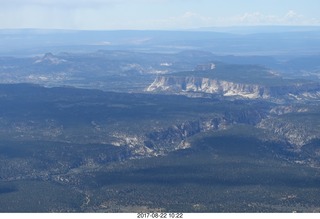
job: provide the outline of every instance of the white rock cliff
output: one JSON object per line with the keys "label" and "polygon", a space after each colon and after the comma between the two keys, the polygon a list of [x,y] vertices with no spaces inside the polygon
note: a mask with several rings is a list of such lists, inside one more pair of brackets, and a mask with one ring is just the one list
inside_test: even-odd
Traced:
{"label": "white rock cliff", "polygon": [[173,92],[200,92],[213,94],[217,94],[225,96],[239,96],[252,99],[263,98],[269,98],[270,96],[269,91],[266,87],[258,85],[252,84],[248,84],[238,83],[220,80],[206,78],[194,77],[174,77],[158,76],[155,80],[145,91],[152,92],[162,91]]}
{"label": "white rock cliff", "polygon": [[193,93],[200,93],[215,94],[227,97],[229,96],[251,99],[259,99],[282,98],[299,100],[310,99],[320,99],[320,85],[317,83],[293,84],[285,84],[281,86],[277,85],[269,85],[244,83],[199,77],[190,76],[182,77],[163,75],[157,77],[152,84],[144,90],[148,92],[163,92],[180,94]]}

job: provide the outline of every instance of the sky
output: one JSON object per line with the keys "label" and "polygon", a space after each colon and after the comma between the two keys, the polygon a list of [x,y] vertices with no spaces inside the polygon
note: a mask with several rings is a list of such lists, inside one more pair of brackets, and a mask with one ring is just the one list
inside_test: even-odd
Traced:
{"label": "sky", "polygon": [[311,26],[320,26],[320,0],[0,0],[0,29],[18,28],[70,29],[93,30],[108,30],[131,29],[138,30],[175,30],[208,27],[235,26],[278,25]]}

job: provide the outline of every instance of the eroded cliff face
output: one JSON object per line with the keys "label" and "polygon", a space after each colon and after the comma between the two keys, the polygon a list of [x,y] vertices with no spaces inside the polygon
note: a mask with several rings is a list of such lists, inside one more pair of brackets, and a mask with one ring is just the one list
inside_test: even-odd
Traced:
{"label": "eroded cliff face", "polygon": [[188,138],[202,132],[222,130],[226,129],[231,126],[232,122],[228,119],[222,116],[221,117],[209,118],[205,119],[201,119],[193,121],[187,121],[180,124],[174,125],[162,130],[157,131],[146,134],[146,140],[144,143],[144,145],[153,151],[159,154],[164,154],[168,152],[180,149],[184,149],[190,147],[190,145],[188,142]]}
{"label": "eroded cliff face", "polygon": [[306,124],[294,122],[284,119],[277,117],[272,117],[264,119],[259,123],[258,123],[256,127],[262,129],[268,130],[274,134],[274,138],[283,141],[287,142],[291,146],[293,151],[300,152],[301,148],[314,140],[320,138],[320,133],[315,129],[313,127]]}
{"label": "eroded cliff face", "polygon": [[162,76],[158,76],[150,86],[146,88],[146,92],[161,92],[185,94],[188,93],[199,93],[214,94],[226,97],[237,97],[249,99],[259,99],[282,98],[287,98],[300,100],[301,99],[313,99],[320,98],[320,85],[316,83],[296,84],[285,85],[283,86],[271,84],[267,86],[265,85],[245,83],[240,83],[229,81],[197,77],[192,76],[188,77]]}
{"label": "eroded cliff face", "polygon": [[196,77],[176,77],[158,76],[155,80],[145,91],[154,92],[160,91],[171,92],[200,92],[213,94],[217,94],[225,96],[239,96],[256,99],[257,98],[269,98],[269,90],[262,86],[249,84],[236,83],[227,81]]}
{"label": "eroded cliff face", "polygon": [[[189,138],[200,133],[211,131],[219,131],[228,129],[237,124],[255,125],[259,123],[263,118],[266,118],[266,112],[252,109],[254,110],[240,111],[231,113],[227,113],[210,117],[204,118],[200,118],[196,120],[182,122],[182,123],[173,125],[166,128],[146,133],[139,137],[134,139],[140,139],[132,144],[132,140],[130,144],[124,144],[121,146],[129,146],[131,149],[133,157],[148,156],[155,156],[167,154],[169,152],[190,147]],[[126,139],[129,139],[127,135]]]}

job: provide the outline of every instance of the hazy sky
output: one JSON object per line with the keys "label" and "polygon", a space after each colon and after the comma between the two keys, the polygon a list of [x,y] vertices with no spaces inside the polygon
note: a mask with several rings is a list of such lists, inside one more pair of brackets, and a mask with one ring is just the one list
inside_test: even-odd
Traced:
{"label": "hazy sky", "polygon": [[320,0],[0,0],[0,28],[47,28],[70,29],[183,29],[203,27],[222,26],[265,25],[320,25]]}

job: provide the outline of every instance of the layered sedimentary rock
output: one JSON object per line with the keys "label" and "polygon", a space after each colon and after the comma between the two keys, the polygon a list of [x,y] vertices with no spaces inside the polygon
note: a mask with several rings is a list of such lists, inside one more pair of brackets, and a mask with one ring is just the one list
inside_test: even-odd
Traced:
{"label": "layered sedimentary rock", "polygon": [[223,96],[234,96],[246,98],[251,99],[255,99],[284,98],[293,98],[297,99],[302,98],[320,98],[320,85],[316,83],[295,84],[279,85],[268,85],[248,83],[242,83],[223,80],[214,79],[199,77],[190,76],[186,77],[164,76],[158,76],[155,80],[150,86],[146,88],[146,91],[151,92],[185,93],[204,93],[215,94]]}

